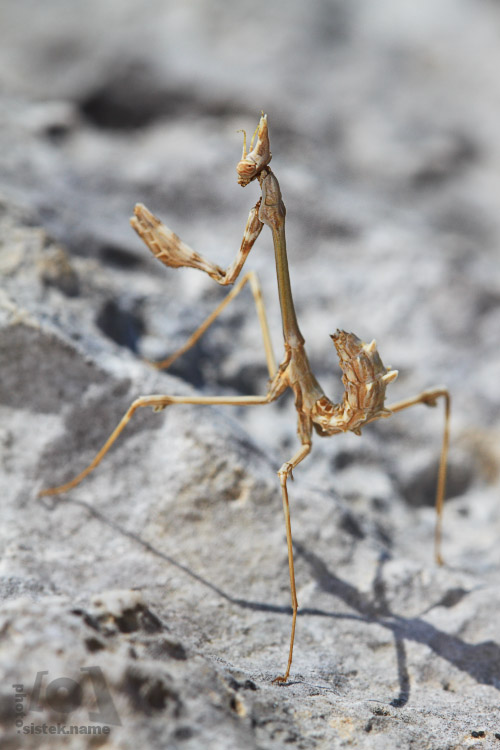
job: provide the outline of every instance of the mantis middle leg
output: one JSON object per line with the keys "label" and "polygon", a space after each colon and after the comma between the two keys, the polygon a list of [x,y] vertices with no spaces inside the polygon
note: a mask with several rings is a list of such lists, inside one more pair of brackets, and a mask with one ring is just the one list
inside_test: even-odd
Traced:
{"label": "mantis middle leg", "polygon": [[150,363],[158,369],[168,369],[178,358],[192,347],[213,323],[220,314],[241,291],[248,282],[251,289],[260,323],[268,371],[271,379],[276,374],[276,362],[273,350],[265,308],[260,285],[257,275],[254,271],[249,271],[232,289],[216,308],[177,351],[163,360]]}
{"label": "mantis middle leg", "polygon": [[272,399],[272,395],[260,396],[211,397],[193,396],[151,395],[138,397],[130,406],[121,420],[90,464],[81,472],[71,480],[62,485],[46,489],[39,492],[38,497],[61,494],[72,489],[81,483],[99,464],[125,428],[137,409],[145,407],[152,407],[154,411],[160,411],[172,404],[227,405],[257,405],[269,403]]}

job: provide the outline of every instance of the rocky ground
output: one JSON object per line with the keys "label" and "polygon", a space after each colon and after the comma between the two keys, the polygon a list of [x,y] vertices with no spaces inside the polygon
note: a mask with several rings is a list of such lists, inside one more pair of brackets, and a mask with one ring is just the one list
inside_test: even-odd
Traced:
{"label": "rocky ground", "polygon": [[[8,0],[0,7],[0,482],[2,505],[0,580],[0,717],[3,748],[251,748],[500,748],[500,585],[499,420],[500,336],[500,88],[499,5],[492,0],[412,3],[406,0],[252,3],[87,0],[80,2]],[[331,397],[341,398],[340,374],[329,335],[340,327],[377,340],[384,362],[400,371],[389,400],[397,400],[445,382],[453,397],[451,454],[443,545],[445,567],[433,564],[434,497],[443,411],[419,407],[367,428],[363,435],[316,439],[312,455],[297,469],[290,490],[300,610],[291,680],[286,687],[271,682],[285,667],[290,621],[287,560],[277,469],[297,448],[292,400],[257,408],[172,407],[162,414],[138,413],[99,469],[74,491],[58,498],[37,499],[39,489],[68,480],[88,463],[136,395],[152,393],[259,394],[267,388],[265,361],[251,297],[245,290],[195,348],[163,374],[143,361],[172,353],[225,295],[223,290],[195,271],[161,267],[128,226],[134,202],[143,201],[188,243],[224,267],[233,260],[258,189],[235,185],[242,127],[252,132],[262,109],[269,115],[273,163],[286,202],[291,273],[297,312],[317,377]],[[282,354],[272,243],[265,229],[247,264],[260,274],[278,359]],[[49,735],[59,725],[110,727],[98,737]]]}

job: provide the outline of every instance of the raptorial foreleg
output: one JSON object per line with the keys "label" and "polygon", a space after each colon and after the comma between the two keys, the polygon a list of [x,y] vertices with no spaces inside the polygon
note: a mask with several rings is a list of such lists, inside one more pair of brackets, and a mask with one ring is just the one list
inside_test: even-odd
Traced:
{"label": "raptorial foreleg", "polygon": [[263,225],[258,216],[261,200],[250,211],[239,251],[233,263],[225,270],[202,256],[187,245],[142,204],[138,203],[134,209],[134,216],[130,221],[131,225],[154,255],[167,266],[176,268],[183,267],[190,267],[203,271],[218,283],[222,285],[230,285],[236,280],[253,245],[261,232]]}

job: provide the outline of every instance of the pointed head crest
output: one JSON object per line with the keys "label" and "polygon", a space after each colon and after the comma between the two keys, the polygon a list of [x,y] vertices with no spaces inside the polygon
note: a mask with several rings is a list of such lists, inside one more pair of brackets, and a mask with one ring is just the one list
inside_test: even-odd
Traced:
{"label": "pointed head crest", "polygon": [[268,132],[267,115],[262,114],[258,126],[252,137],[250,145],[250,150],[247,154],[246,139],[246,134],[243,130],[244,136],[243,151],[241,159],[236,168],[238,175],[238,184],[245,186],[251,181],[256,178],[259,174],[269,163],[272,157],[270,150],[269,136]]}

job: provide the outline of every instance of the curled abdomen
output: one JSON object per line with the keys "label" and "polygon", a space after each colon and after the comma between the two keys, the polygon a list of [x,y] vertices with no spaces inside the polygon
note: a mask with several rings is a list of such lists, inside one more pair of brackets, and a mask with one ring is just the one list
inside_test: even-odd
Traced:
{"label": "curled abdomen", "polygon": [[339,358],[340,366],[343,372],[342,380],[345,390],[341,404],[334,404],[325,396],[316,402],[313,420],[320,434],[333,434],[337,432],[352,431],[359,435],[362,425],[381,417],[389,416],[391,412],[384,407],[386,388],[397,376],[398,372],[383,365],[374,340],[369,344],[364,343],[354,334],[339,330],[332,336]]}

